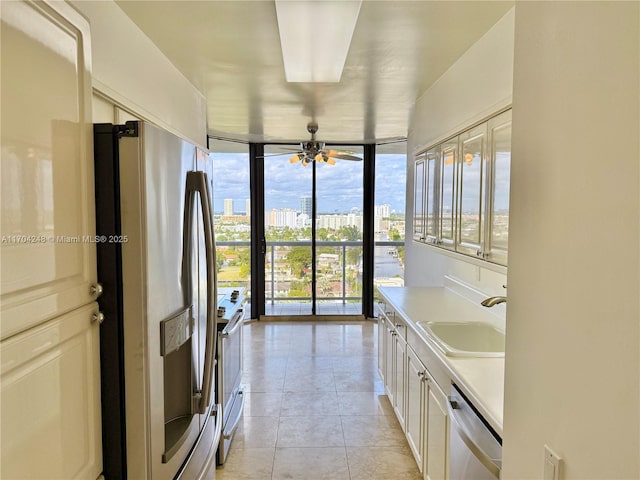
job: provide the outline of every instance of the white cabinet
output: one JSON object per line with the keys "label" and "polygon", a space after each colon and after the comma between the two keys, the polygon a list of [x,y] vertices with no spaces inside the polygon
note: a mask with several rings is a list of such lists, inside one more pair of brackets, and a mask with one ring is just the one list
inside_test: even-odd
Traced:
{"label": "white cabinet", "polygon": [[425,156],[421,156],[415,161],[414,180],[414,208],[413,231],[413,239],[419,241],[426,241],[424,209],[425,203]]}
{"label": "white cabinet", "polygon": [[507,110],[417,155],[415,164],[413,238],[415,240],[501,265],[507,265],[511,144],[511,110]]}
{"label": "white cabinet", "polygon": [[511,149],[511,124],[512,112],[509,110],[493,118],[488,121],[489,160],[488,165],[488,181],[491,188],[488,189],[487,210],[487,232],[485,240],[485,254],[487,259],[496,263],[507,265],[509,210]]}
{"label": "white cabinet", "polygon": [[405,428],[405,408],[406,386],[406,352],[407,346],[405,338],[401,334],[402,327],[396,328],[392,335],[394,340],[393,345],[394,366],[393,377],[393,399],[392,404],[397,417],[403,429]]}
{"label": "white cabinet", "polygon": [[378,305],[378,316],[377,339],[378,350],[377,361],[378,372],[383,383],[385,382],[386,360],[385,350],[386,348],[386,316],[384,312],[385,305],[382,301]]}
{"label": "white cabinet", "polygon": [[1,190],[0,217],[1,233],[0,328],[1,478],[34,478],[95,479],[102,471],[100,391],[99,324],[91,319],[98,311],[91,289],[96,283],[96,264],[91,99],[91,73],[89,24],[68,2],[16,1],[2,3],[0,34],[1,90]]}
{"label": "white cabinet", "polygon": [[448,480],[448,417],[446,405],[447,399],[443,389],[450,386],[439,385],[429,370],[429,363],[417,355],[416,351],[424,351],[425,345],[414,348],[416,337],[408,334],[409,327],[404,319],[385,302],[379,302],[378,307],[378,368],[383,379],[387,395],[406,437],[417,464],[425,480]]}
{"label": "white cabinet", "polygon": [[3,2],[1,24],[1,114],[3,121],[1,135],[1,194],[0,211],[2,242],[0,246],[1,262],[0,300],[1,308],[0,340],[94,301],[89,289],[96,281],[95,243],[91,241],[95,231],[91,110],[90,45],[88,22],[68,4],[63,2]]}
{"label": "white cabinet", "polygon": [[405,432],[409,445],[425,480],[444,480],[448,478],[448,422],[446,404],[446,397],[427,368],[409,344],[407,350],[407,380]]}
{"label": "white cabinet", "polygon": [[394,406],[395,386],[395,330],[391,322],[388,318],[384,320],[385,328],[385,354],[384,363],[385,369],[384,382],[385,390],[388,396],[390,403]]}
{"label": "white cabinet", "polygon": [[456,137],[444,143],[440,146],[439,198],[440,202],[438,210],[438,224],[439,232],[438,245],[444,248],[455,249],[456,215],[456,171],[458,143],[458,138]]}
{"label": "white cabinet", "polygon": [[405,413],[406,379],[406,326],[396,316],[394,311],[384,304],[379,304],[379,320],[378,334],[383,338],[382,347],[378,352],[378,365],[382,367],[381,375],[388,398],[403,429],[405,423],[404,419]]}
{"label": "white cabinet", "polygon": [[99,327],[92,317],[99,311],[95,302],[22,333],[0,343],[0,394],[1,398],[0,423],[2,443],[0,466],[0,477],[10,479],[24,478],[55,479],[95,479],[102,471],[100,407]]}
{"label": "white cabinet", "polygon": [[428,395],[428,385],[425,381],[426,369],[411,347],[407,346],[407,387],[406,404],[405,433],[410,447],[421,472],[423,471],[424,451],[426,440],[425,434],[426,432],[426,395]]}
{"label": "white cabinet", "polygon": [[427,377],[428,389],[428,396],[426,409],[427,413],[426,426],[427,424],[426,441],[426,446],[424,453],[426,461],[424,472],[424,480],[444,480],[448,479],[448,447],[449,443],[448,438],[449,427],[447,410],[446,406],[447,398],[433,378]]}
{"label": "white cabinet", "polygon": [[459,197],[459,213],[457,229],[457,251],[468,254],[483,257],[482,247],[484,231],[485,199],[486,151],[487,147],[486,136],[486,124],[483,124],[460,135],[460,153],[458,165],[459,184],[460,188]]}

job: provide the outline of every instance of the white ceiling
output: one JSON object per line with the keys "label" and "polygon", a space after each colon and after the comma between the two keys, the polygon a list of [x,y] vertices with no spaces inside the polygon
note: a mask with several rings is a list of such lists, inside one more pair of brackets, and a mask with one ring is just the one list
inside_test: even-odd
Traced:
{"label": "white ceiling", "polygon": [[[417,98],[482,35],[513,6],[513,1],[388,1],[364,0],[340,82],[335,84],[287,83],[285,79],[274,1],[124,1],[116,2],[124,11],[207,98],[209,135],[253,141],[298,141],[307,139],[306,124],[313,119],[319,123],[318,139],[326,141],[341,142],[372,142],[406,136],[411,109]],[[309,25],[309,34],[323,36],[323,25]]]}

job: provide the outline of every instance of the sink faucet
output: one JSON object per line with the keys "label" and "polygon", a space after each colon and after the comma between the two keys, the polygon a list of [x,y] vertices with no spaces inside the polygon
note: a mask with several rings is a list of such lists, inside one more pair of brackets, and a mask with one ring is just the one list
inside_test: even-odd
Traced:
{"label": "sink faucet", "polygon": [[481,302],[481,305],[487,307],[492,307],[497,304],[506,302],[507,301],[507,297],[503,296],[494,296],[486,299]]}

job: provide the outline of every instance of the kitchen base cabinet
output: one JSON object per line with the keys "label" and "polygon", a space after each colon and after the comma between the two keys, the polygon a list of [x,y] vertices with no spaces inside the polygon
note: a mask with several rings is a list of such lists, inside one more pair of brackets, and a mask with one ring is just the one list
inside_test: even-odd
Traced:
{"label": "kitchen base cabinet", "polygon": [[448,479],[448,441],[449,423],[446,404],[447,400],[446,396],[432,379],[428,379],[429,387],[427,402],[427,418],[426,422],[427,426],[426,438],[427,438],[425,455],[426,461],[424,476],[424,480],[444,480]]}
{"label": "kitchen base cabinet", "polygon": [[407,345],[407,369],[405,434],[420,470],[423,474],[425,480],[444,480],[448,478],[448,422],[446,404],[446,397],[424,364],[414,351],[410,345]]}
{"label": "kitchen base cabinet", "polygon": [[406,386],[406,352],[407,346],[406,341],[397,330],[393,333],[394,343],[393,347],[394,353],[393,393],[394,392],[392,405],[402,428],[405,430],[405,408]]}
{"label": "kitchen base cabinet", "polygon": [[378,327],[379,342],[378,359],[378,367],[385,386],[385,391],[406,437],[419,469],[423,474],[425,480],[448,480],[448,420],[446,404],[447,400],[446,395],[429,371],[428,367],[417,354],[413,347],[406,340],[406,325],[390,311],[379,310]]}
{"label": "kitchen base cabinet", "polygon": [[395,313],[383,304],[379,304],[378,333],[382,338],[381,343],[379,339],[378,363],[386,393],[403,430],[405,426],[406,366],[406,326],[395,317]]}
{"label": "kitchen base cabinet", "polygon": [[384,383],[385,391],[391,404],[394,405],[394,395],[395,391],[394,384],[394,361],[395,357],[394,348],[395,341],[394,336],[395,332],[391,323],[388,319],[384,319]]}
{"label": "kitchen base cabinet", "polygon": [[378,372],[383,383],[385,383],[386,357],[385,343],[386,341],[386,317],[384,314],[384,303],[378,303],[378,315],[377,338],[378,353],[377,356],[377,364]]}
{"label": "kitchen base cabinet", "polygon": [[409,345],[407,348],[407,369],[405,433],[409,444],[420,471],[423,471],[425,441],[426,425],[426,396],[428,393],[428,385],[425,380],[426,378],[426,369],[413,350]]}

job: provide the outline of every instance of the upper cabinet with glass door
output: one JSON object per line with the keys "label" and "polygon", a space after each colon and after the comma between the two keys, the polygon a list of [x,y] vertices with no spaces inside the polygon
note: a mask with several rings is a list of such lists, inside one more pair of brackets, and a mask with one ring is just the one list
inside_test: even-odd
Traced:
{"label": "upper cabinet with glass door", "polygon": [[425,220],[424,216],[425,192],[425,158],[424,155],[417,157],[415,164],[414,179],[414,211],[413,234],[413,239],[417,241],[425,241]]}
{"label": "upper cabinet with glass door", "polygon": [[459,192],[459,209],[457,221],[458,230],[456,250],[463,253],[483,257],[483,247],[485,203],[485,176],[487,151],[486,150],[486,124],[482,124],[460,135],[460,154],[458,158]]}
{"label": "upper cabinet with glass door", "polygon": [[511,134],[511,110],[507,110],[476,126],[418,155],[416,162],[414,226],[414,240],[436,245],[450,250],[501,265],[507,265]]}
{"label": "upper cabinet with glass door", "polygon": [[437,216],[438,206],[438,199],[439,183],[438,179],[440,148],[436,147],[427,152],[425,162],[425,225],[426,243],[436,244],[438,240],[438,220]]}
{"label": "upper cabinet with glass door", "polygon": [[456,215],[456,163],[458,148],[458,136],[441,145],[440,166],[440,179],[439,177],[440,191],[439,195],[440,201],[440,207],[438,211],[439,219],[439,235],[438,244],[443,247],[449,249],[455,249]]}
{"label": "upper cabinet with glass door", "polygon": [[509,213],[511,142],[511,109],[489,120],[488,125],[489,154],[488,173],[488,187],[487,206],[488,216],[487,221],[488,227],[485,242],[484,254],[487,260],[504,265],[507,263]]}

